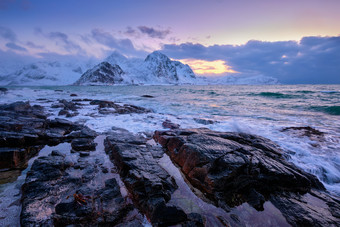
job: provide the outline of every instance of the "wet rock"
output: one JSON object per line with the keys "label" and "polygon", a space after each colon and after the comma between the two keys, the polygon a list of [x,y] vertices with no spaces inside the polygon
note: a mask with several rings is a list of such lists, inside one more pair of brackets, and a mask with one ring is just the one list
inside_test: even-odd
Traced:
{"label": "wet rock", "polygon": [[79,95],[73,93],[69,95],[72,97],[75,97]]}
{"label": "wet rock", "polygon": [[194,118],[194,122],[195,121],[200,124],[207,125],[216,123],[217,122],[210,119],[200,118]]}
{"label": "wet rock", "polygon": [[58,116],[70,114],[67,110],[62,109],[62,110],[59,111]]}
{"label": "wet rock", "polygon": [[281,132],[284,132],[293,134],[294,136],[301,137],[307,137],[311,140],[322,142],[325,140],[325,133],[313,128],[309,126],[305,127],[287,127],[282,129]]}
{"label": "wet rock", "polygon": [[73,102],[82,102],[86,101],[89,102],[93,100],[94,99],[90,99],[86,98],[84,99],[72,99]]}
{"label": "wet rock", "polygon": [[1,149],[0,156],[0,168],[7,168],[11,169],[16,168],[25,168],[27,161],[36,154],[41,148],[38,146],[47,144],[54,145],[62,142],[69,141],[76,138],[87,138],[94,139],[96,133],[85,126],[62,119],[48,119],[41,106],[36,105],[32,106],[27,102],[16,102],[11,104],[0,105],[0,145]]}
{"label": "wet rock", "polygon": [[70,133],[65,136],[70,139],[79,138],[95,138],[98,134],[93,130],[92,130],[87,127],[80,127],[79,130],[74,130]]}
{"label": "wet rock", "polygon": [[90,105],[98,105],[98,109],[99,113],[104,114],[110,114],[114,113],[121,114],[140,113],[148,113],[152,111],[150,110],[145,108],[127,104],[121,105],[115,103],[111,101],[101,100],[92,100],[90,103]]}
{"label": "wet rock", "polygon": [[149,98],[156,98],[154,96],[148,95],[143,95],[140,97]]}
{"label": "wet rock", "polygon": [[340,220],[340,203],[339,198],[333,198],[323,193],[313,190],[311,192],[303,195],[297,194],[284,194],[280,196],[275,196],[270,199],[273,204],[283,213],[288,222],[295,226],[339,226]]}
{"label": "wet rock", "polygon": [[75,112],[71,113],[67,113],[66,116],[68,118],[73,117],[79,115],[79,113],[78,112]]}
{"label": "wet rock", "polygon": [[75,111],[80,108],[77,107],[78,104],[71,101],[68,101],[64,99],[63,100],[59,100],[59,103],[64,105],[64,110],[68,110]]}
{"label": "wet rock", "polygon": [[57,104],[53,104],[52,103],[51,108],[64,108],[65,107],[64,104],[60,103],[55,103]]}
{"label": "wet rock", "polygon": [[172,122],[171,121],[167,119],[168,120],[165,120],[162,124],[162,125],[164,128],[175,129],[179,129],[180,127],[180,125]]}
{"label": "wet rock", "polygon": [[121,134],[117,133],[107,137],[104,142],[106,151],[117,167],[120,175],[132,197],[133,200],[140,210],[147,215],[153,225],[158,226],[166,226],[184,222],[187,221],[187,216],[185,212],[176,206],[170,206],[166,204],[170,199],[172,193],[178,188],[174,180],[158,163],[157,158],[154,157],[150,151],[154,149],[161,149],[158,147],[152,147],[147,144],[145,139],[125,132]]}
{"label": "wet rock", "polygon": [[6,169],[4,168],[13,169],[23,169],[27,167],[27,163],[29,159],[37,154],[42,148],[42,146],[31,146],[33,147],[23,148],[3,147],[0,148],[0,169]]}
{"label": "wet rock", "polygon": [[[69,226],[73,225],[80,226],[114,226],[120,224],[127,227],[131,223],[142,225],[142,217],[136,210],[132,204],[127,202],[121,194],[119,185],[113,177],[103,181],[97,166],[89,160],[86,168],[74,170],[74,166],[78,163],[69,162],[63,155],[59,155],[60,152],[55,151],[50,155],[45,157],[41,157],[35,160],[27,176],[25,183],[22,188],[22,209],[20,218],[22,226]],[[92,181],[83,181],[84,176],[94,180]],[[77,170],[77,175],[83,177],[77,177],[72,173]],[[131,211],[135,213],[135,216],[130,216]]]}
{"label": "wet rock", "polygon": [[80,152],[79,155],[80,157],[84,157],[89,156],[89,152]]}
{"label": "wet rock", "polygon": [[80,138],[72,140],[71,145],[73,150],[78,151],[94,151],[96,148],[96,143],[93,142],[93,139],[83,138]]}
{"label": "wet rock", "polygon": [[[258,210],[263,210],[263,203],[270,199],[273,203],[282,213],[290,224],[295,225],[299,225],[301,220],[305,220],[300,223],[311,223],[317,221],[318,218],[307,220],[315,215],[318,208],[315,204],[309,205],[301,203],[294,199],[297,195],[305,195],[312,190],[320,191],[321,194],[332,200],[324,191],[323,186],[316,177],[301,170],[285,160],[283,156],[283,151],[275,144],[269,140],[258,136],[240,133],[224,132],[217,132],[202,128],[196,129],[161,131],[155,131],[154,139],[163,146],[173,162],[177,164],[186,177],[192,185],[200,190],[210,199],[218,204],[226,203],[229,207],[234,207],[246,202]],[[325,223],[334,223],[334,216],[324,217]],[[297,212],[294,217],[300,216],[300,221],[295,221],[298,219],[290,218],[292,212]],[[326,204],[325,209],[329,212],[335,209]],[[286,211],[290,208],[290,212]]]}
{"label": "wet rock", "polygon": [[3,87],[0,87],[0,94],[4,94],[7,93],[8,89]]}
{"label": "wet rock", "polygon": [[21,170],[16,169],[12,170],[4,169],[0,169],[0,185],[2,184],[11,183],[9,182],[14,182],[21,174]]}

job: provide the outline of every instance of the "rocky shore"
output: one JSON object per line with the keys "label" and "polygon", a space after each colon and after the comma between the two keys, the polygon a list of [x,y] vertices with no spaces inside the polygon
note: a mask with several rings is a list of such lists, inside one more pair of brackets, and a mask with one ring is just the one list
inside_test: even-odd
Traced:
{"label": "rocky shore", "polygon": [[[231,132],[217,132],[205,128],[189,129],[181,129],[179,125],[169,121],[163,122],[164,130],[155,131],[154,135],[144,134],[133,134],[124,129],[114,128],[109,132],[101,135],[82,124],[50,116],[44,107],[26,102],[17,102],[0,106],[0,185],[15,181],[23,169],[29,168],[22,189],[20,202],[11,205],[21,206],[20,222],[21,226],[167,226],[175,225],[182,226],[340,226],[340,199],[329,194],[317,178],[288,162],[285,152],[277,145],[268,139],[254,135]],[[133,113],[138,114],[151,112],[145,108],[126,104],[122,105],[107,100],[73,100],[69,101],[63,100],[51,104],[51,109],[57,109],[60,116],[70,117],[81,114],[78,110],[85,105],[91,105],[97,109],[98,113],[116,115]],[[38,153],[46,146],[55,147],[46,156]],[[32,165],[28,167],[28,160],[37,156]],[[0,214],[0,223],[6,219],[6,214]]]}

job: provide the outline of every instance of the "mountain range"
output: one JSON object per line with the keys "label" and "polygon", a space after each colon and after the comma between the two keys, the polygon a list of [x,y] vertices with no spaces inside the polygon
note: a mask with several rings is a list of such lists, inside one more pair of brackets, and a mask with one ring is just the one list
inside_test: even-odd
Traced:
{"label": "mountain range", "polygon": [[157,50],[148,55],[145,59],[137,58],[128,58],[118,52],[114,52],[101,62],[89,62],[69,61],[65,62],[59,61],[41,61],[21,66],[17,66],[15,70],[11,72],[4,70],[0,71],[0,86],[9,86],[14,85],[18,86],[51,85],[114,85],[121,84],[152,85],[175,84],[274,84],[278,82],[274,78],[255,75],[249,76],[229,76],[212,79],[203,77],[197,77],[189,66],[178,61],[172,60]]}

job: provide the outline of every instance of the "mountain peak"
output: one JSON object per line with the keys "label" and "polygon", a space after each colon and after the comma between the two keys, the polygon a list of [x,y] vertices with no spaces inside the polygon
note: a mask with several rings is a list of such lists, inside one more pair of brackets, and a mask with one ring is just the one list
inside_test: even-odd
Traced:
{"label": "mountain peak", "polygon": [[102,62],[94,67],[94,68],[88,70],[81,76],[79,80],[74,83],[74,85],[105,85],[121,83],[123,80],[122,76],[124,73],[120,66],[116,64],[112,65],[110,63],[106,62]]}
{"label": "mountain peak", "polygon": [[115,64],[119,64],[118,65],[123,62],[126,62],[127,60],[127,58],[123,55],[117,51],[115,51],[107,57],[104,61],[105,61],[113,65]]}
{"label": "mountain peak", "polygon": [[153,52],[146,57],[145,61],[148,62],[148,61],[157,62],[161,61],[166,62],[170,62],[171,60],[164,54],[159,51],[155,51]]}

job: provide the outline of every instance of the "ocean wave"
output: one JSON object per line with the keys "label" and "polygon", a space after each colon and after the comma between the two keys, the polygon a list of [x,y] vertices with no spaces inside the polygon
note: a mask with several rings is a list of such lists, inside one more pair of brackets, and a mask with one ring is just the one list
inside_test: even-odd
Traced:
{"label": "ocean wave", "polygon": [[311,109],[315,111],[323,112],[331,115],[340,115],[340,106],[312,106]]}
{"label": "ocean wave", "polygon": [[277,98],[290,99],[298,97],[295,95],[283,94],[284,93],[275,92],[261,92],[255,95],[271,98]]}
{"label": "ocean wave", "polygon": [[299,91],[295,91],[298,93],[307,94],[311,94],[316,92],[312,91],[306,90],[303,90]]}

